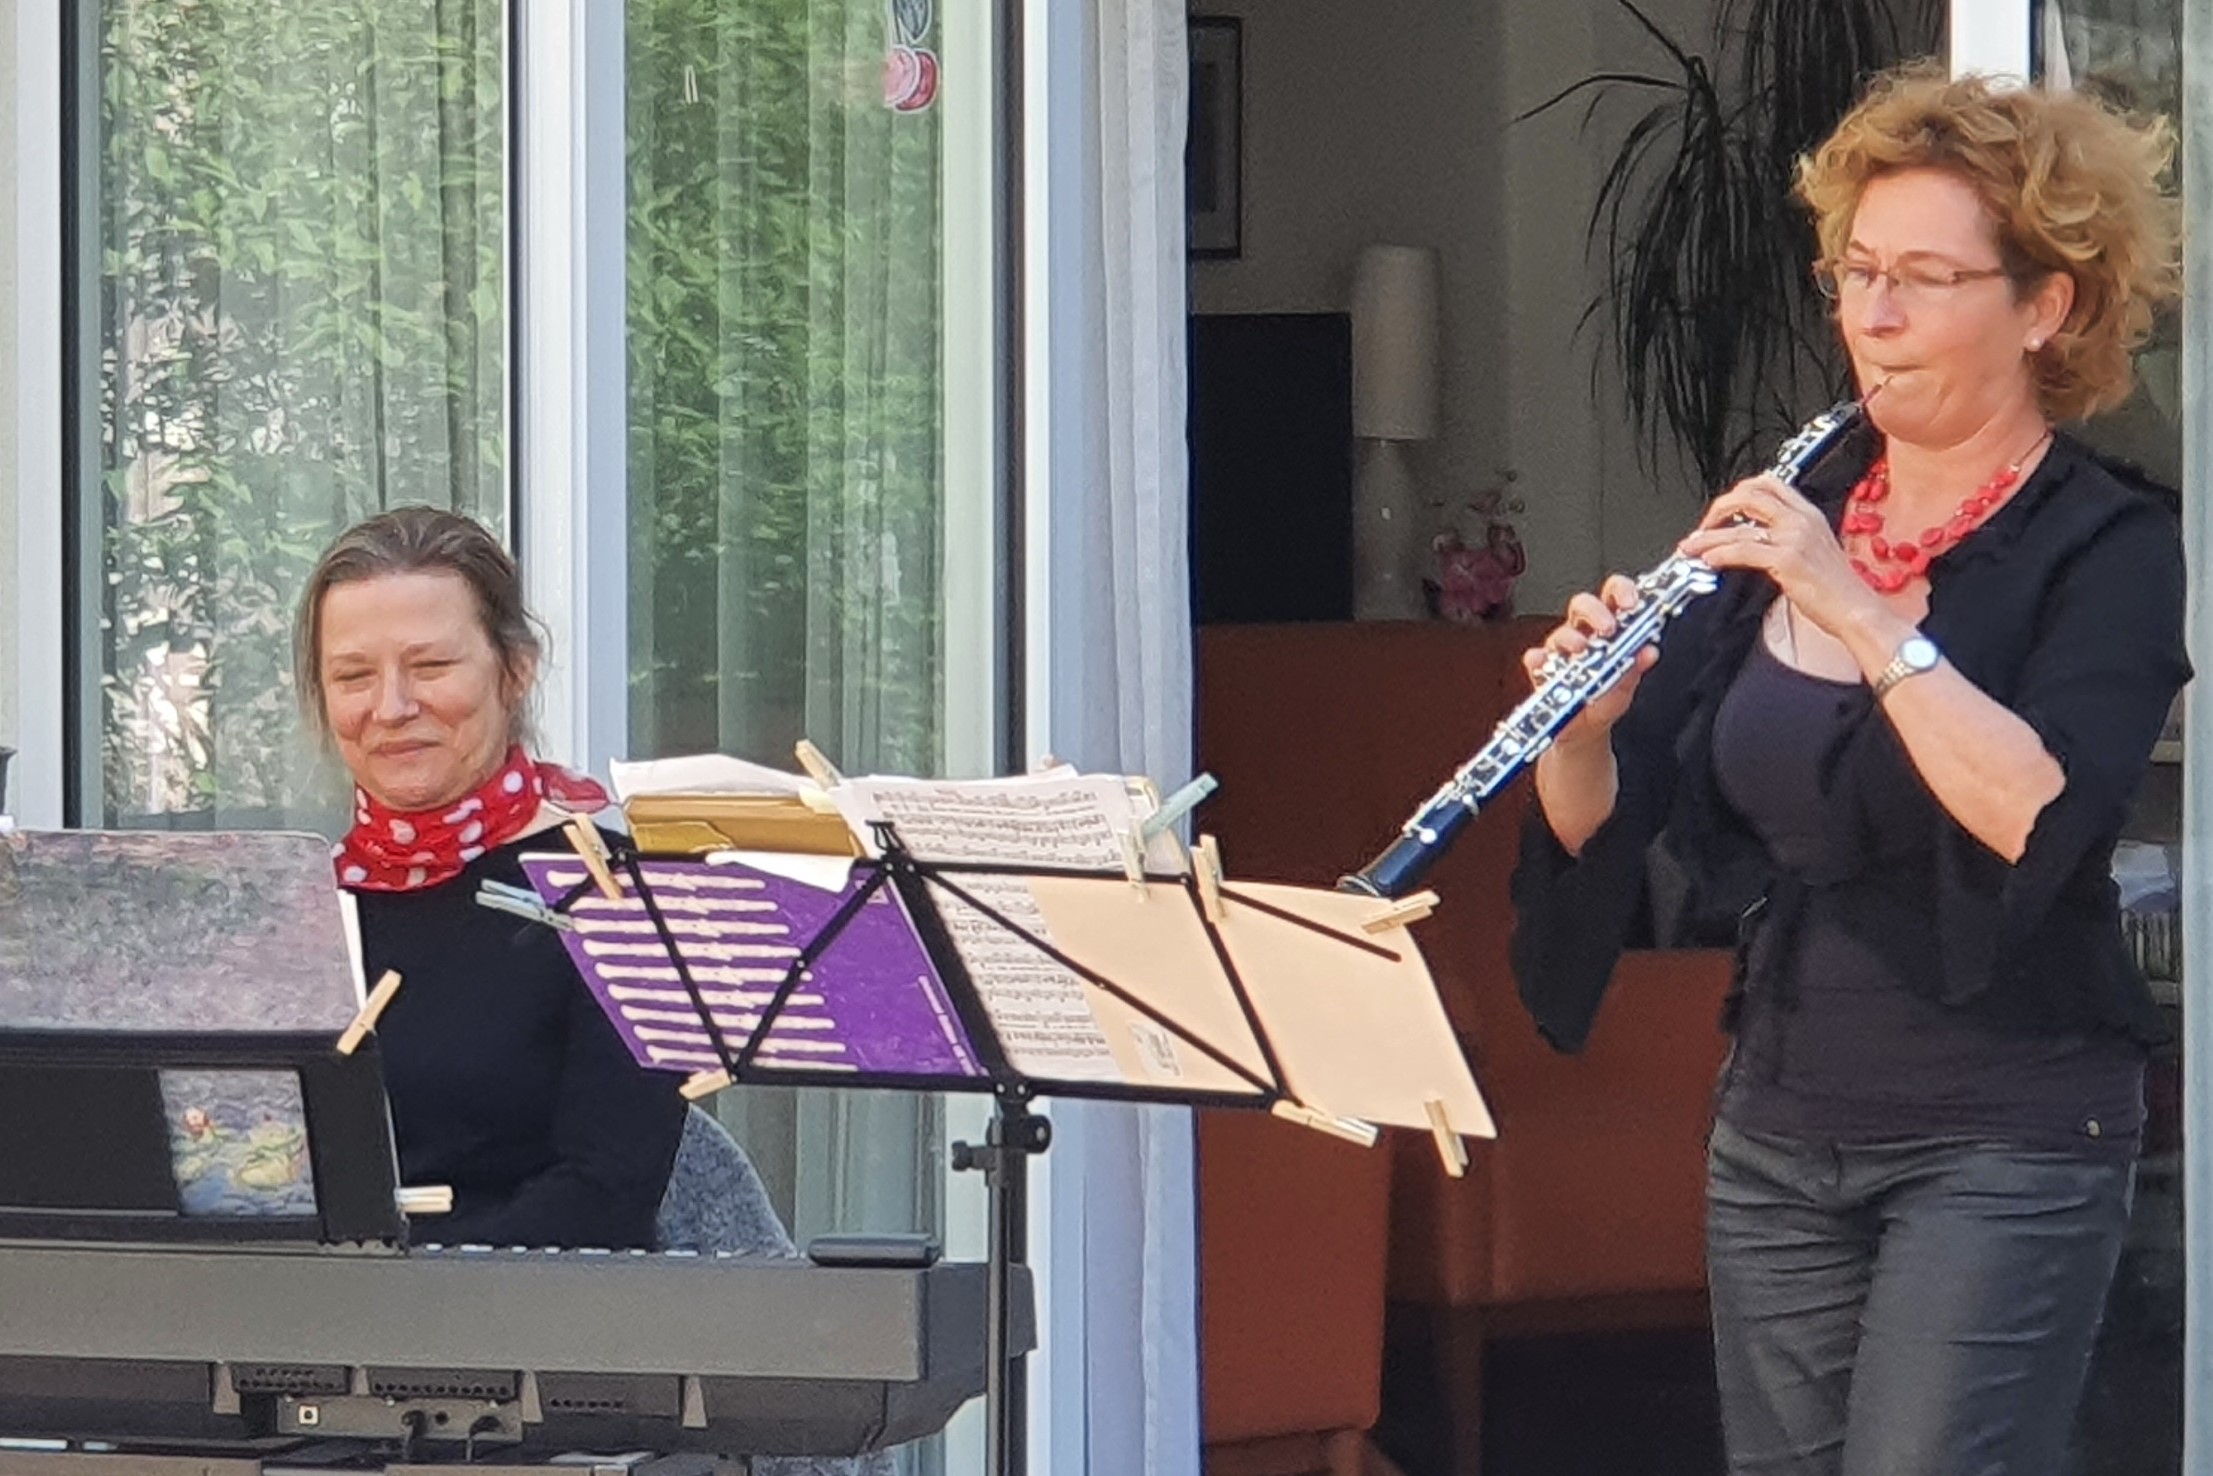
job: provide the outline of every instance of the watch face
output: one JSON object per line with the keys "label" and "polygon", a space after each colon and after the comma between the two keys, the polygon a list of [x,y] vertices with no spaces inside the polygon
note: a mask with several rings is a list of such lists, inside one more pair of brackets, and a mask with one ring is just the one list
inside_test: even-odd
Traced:
{"label": "watch face", "polygon": [[1924,637],[1913,637],[1904,642],[1899,649],[1898,656],[1908,667],[1917,672],[1923,672],[1933,669],[1942,658],[1933,642]]}

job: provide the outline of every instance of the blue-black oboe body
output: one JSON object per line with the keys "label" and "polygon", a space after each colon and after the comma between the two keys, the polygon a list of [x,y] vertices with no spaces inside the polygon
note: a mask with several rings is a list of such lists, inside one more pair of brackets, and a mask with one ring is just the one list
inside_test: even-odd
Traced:
{"label": "blue-black oboe body", "polygon": [[[1638,602],[1621,615],[1614,635],[1592,639],[1584,651],[1572,657],[1553,654],[1540,670],[1533,693],[1500,722],[1488,740],[1404,825],[1397,840],[1360,871],[1342,878],[1339,889],[1393,899],[1415,890],[1478,810],[1530,766],[1584,707],[1626,674],[1644,648],[1656,642],[1666,624],[1692,601],[1718,587],[1719,573],[1701,559],[1675,554],[1637,579]],[[1840,402],[1810,420],[1781,447],[1767,473],[1790,485],[1827,454],[1862,417],[1860,403]]]}

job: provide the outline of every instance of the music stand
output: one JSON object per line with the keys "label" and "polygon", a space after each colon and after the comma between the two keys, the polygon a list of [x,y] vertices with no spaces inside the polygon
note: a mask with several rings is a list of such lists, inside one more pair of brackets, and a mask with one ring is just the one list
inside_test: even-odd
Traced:
{"label": "music stand", "polygon": [[284,1242],[398,1247],[406,1229],[395,1199],[396,1159],[375,1044],[345,1056],[333,1049],[360,1006],[343,911],[331,874],[327,842],[310,835],[12,831],[0,834],[0,1119],[9,1123],[10,1147],[0,1155],[0,1237],[148,1243]]}
{"label": "music stand", "polygon": [[[1011,1328],[1027,1235],[1027,1158],[1049,1146],[1049,1122],[1029,1109],[1038,1094],[1148,1103],[1258,1107],[1372,1143],[1370,1120],[1488,1135],[1491,1123],[1417,952],[1403,930],[1372,937],[1356,919],[1377,913],[1374,900],[1281,886],[1227,887],[1202,869],[1168,875],[918,860],[888,822],[873,821],[878,856],[832,863],[844,882],[827,888],[753,867],[646,854],[619,842],[603,870],[572,855],[525,856],[524,868],[589,986],[640,1064],[689,1075],[688,1095],[739,1082],[990,1091],[995,1112],[983,1145],[955,1145],[955,1168],[984,1172],[990,1204],[990,1345],[987,1351],[988,1468],[998,1476],[1025,1471],[1023,1358]],[[1072,990],[1083,1020],[1063,1009]]]}

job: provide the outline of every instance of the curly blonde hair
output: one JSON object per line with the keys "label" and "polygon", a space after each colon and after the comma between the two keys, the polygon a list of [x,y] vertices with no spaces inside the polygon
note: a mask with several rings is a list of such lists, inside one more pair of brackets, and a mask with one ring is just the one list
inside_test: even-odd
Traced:
{"label": "curly blonde hair", "polygon": [[1798,162],[1797,195],[1811,209],[1823,256],[1841,256],[1862,193],[1873,179],[1900,170],[1931,168],[1952,173],[1973,188],[1993,223],[2003,265],[2017,295],[2027,294],[2051,272],[2064,272],[2074,281],[2074,302],[2058,331],[2035,356],[2034,377],[2041,409],[2053,420],[2078,419],[2121,403],[2131,391],[2131,354],[2150,334],[2155,307],[2174,299],[2180,290],[2180,216],[2161,180],[2175,152],[2174,132],[2164,119],[2127,117],[2086,94],[2004,86],[1979,75],[1953,79],[1935,62],[1916,62],[1879,75],[1825,143]]}

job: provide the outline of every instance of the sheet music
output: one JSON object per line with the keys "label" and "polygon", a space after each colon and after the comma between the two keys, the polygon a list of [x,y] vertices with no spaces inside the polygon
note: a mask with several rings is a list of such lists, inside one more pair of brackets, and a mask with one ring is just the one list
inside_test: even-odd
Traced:
{"label": "sheet music", "polygon": [[357,898],[352,892],[340,889],[337,896],[353,980],[356,1005],[366,1002],[368,990],[363,949],[360,935]]}
{"label": "sheet music", "polygon": [[801,794],[816,787],[805,777],[726,755],[712,753],[635,761],[613,760],[609,766],[611,783],[617,799],[622,802],[639,795],[675,793]]}
{"label": "sheet music", "polygon": [[[874,854],[873,820],[889,820],[897,826],[901,841],[918,859],[1118,872],[1123,866],[1124,836],[1143,822],[1121,775],[1081,775],[1062,770],[1040,775],[981,781],[933,781],[873,778],[846,781],[830,793],[852,828]],[[1150,873],[1180,875],[1187,869],[1186,857],[1172,837],[1160,836],[1145,847],[1145,866]]]}
{"label": "sheet music", "polygon": [[[923,860],[1117,872],[1125,866],[1125,836],[1142,825],[1127,779],[1117,775],[1084,775],[1059,766],[1042,774],[987,781],[926,781],[874,778],[849,781],[831,792],[848,821],[873,849],[872,820],[891,820],[908,850]],[[940,891],[940,909],[1015,1067],[1025,1074],[1060,1080],[1122,1080],[1126,1072],[1115,1060],[1080,979],[1026,942]],[[974,875],[952,877],[957,885],[1045,941],[1052,942],[1049,926],[1026,882],[1019,878]],[[1187,860],[1173,837],[1161,836],[1144,848],[1146,871],[1180,875]]]}
{"label": "sheet music", "polygon": [[[939,913],[984,1003],[1011,1065],[1023,1075],[1059,1080],[1121,1081],[1124,1077],[1089,1002],[1083,981],[1031,944],[940,889],[936,891]],[[1052,942],[1047,920],[1023,878],[978,875],[954,878],[960,888],[1043,941]]]}

